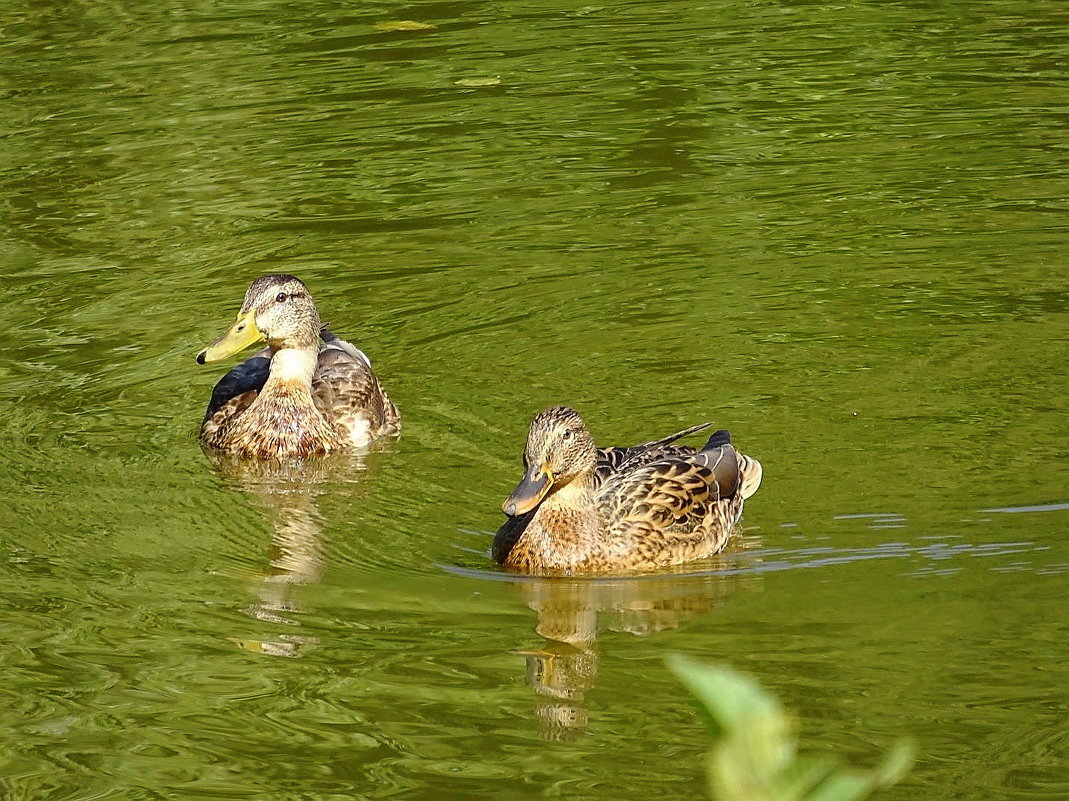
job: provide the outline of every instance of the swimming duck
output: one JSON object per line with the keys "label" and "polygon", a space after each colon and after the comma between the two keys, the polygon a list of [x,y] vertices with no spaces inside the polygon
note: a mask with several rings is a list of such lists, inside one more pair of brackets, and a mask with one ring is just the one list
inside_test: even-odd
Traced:
{"label": "swimming duck", "polygon": [[728,431],[716,431],[701,449],[672,444],[679,438],[711,426],[707,423],[631,448],[598,448],[579,413],[568,407],[554,407],[537,414],[531,423],[524,454],[525,476],[501,507],[508,518],[495,537],[492,552],[495,561],[511,569],[530,573],[574,575],[652,569],[707,557],[722,551],[741,515],[744,500],[758,490],[762,475],[761,463],[734,450]]}
{"label": "swimming duck", "polygon": [[221,360],[263,341],[269,346],[230,371],[216,384],[201,426],[201,441],[207,447],[245,459],[299,459],[344,449],[364,447],[376,439],[398,433],[400,424],[398,411],[378,382],[366,354],[324,328],[314,301],[306,285],[294,276],[276,273],[258,278],[249,286],[235,324],[221,337],[197,355],[198,364]]}

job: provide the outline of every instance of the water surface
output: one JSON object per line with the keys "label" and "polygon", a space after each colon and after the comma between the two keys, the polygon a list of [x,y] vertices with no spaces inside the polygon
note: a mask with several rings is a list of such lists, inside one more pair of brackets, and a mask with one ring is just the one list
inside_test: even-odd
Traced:
{"label": "water surface", "polygon": [[[866,763],[902,735],[918,743],[915,771],[881,798],[1052,799],[1069,796],[1067,356],[1066,16],[1053,6],[1026,4],[612,3],[586,6],[419,2],[401,5],[227,3],[151,8],[124,3],[24,6],[5,14],[0,41],[0,262],[5,280],[0,300],[0,629],[3,633],[0,786],[9,799],[304,798],[701,798],[707,736],[692,702],[661,661],[672,650],[749,671],[796,710],[805,747]],[[724,556],[671,575],[579,581],[515,581],[492,568],[486,554],[502,500],[518,478],[525,425],[538,409],[563,402],[580,408],[600,442],[627,445],[710,418],[765,464],[765,484],[747,508],[744,534]],[[195,431],[217,372],[194,364],[193,355],[228,324],[250,279],[280,270],[303,277],[333,328],[366,350],[404,415],[402,439],[378,451],[285,477],[221,472],[199,451]],[[435,26],[418,32],[382,30],[399,19]]]}

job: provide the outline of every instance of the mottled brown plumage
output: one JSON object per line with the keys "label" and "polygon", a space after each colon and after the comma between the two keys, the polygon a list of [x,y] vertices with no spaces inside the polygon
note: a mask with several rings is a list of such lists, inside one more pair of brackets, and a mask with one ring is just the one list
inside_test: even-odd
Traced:
{"label": "mottled brown plumage", "polygon": [[398,411],[380,385],[365,354],[323,328],[313,299],[302,281],[290,275],[268,275],[254,281],[249,287],[236,323],[226,334],[198,355],[199,363],[224,358],[258,342],[266,341],[268,347],[231,370],[216,385],[201,427],[201,441],[210,448],[245,459],[299,459],[344,449],[362,447],[381,437],[397,434],[400,424]]}
{"label": "mottled brown plumage", "polygon": [[759,462],[734,450],[727,431],[717,431],[701,449],[671,444],[682,436],[707,428],[709,424],[696,426],[666,438],[630,448],[598,449],[578,412],[567,407],[555,407],[542,412],[532,421],[524,454],[525,476],[502,508],[509,518],[494,537],[493,556],[499,563],[519,571],[543,574],[584,574],[646,570],[708,557],[722,550],[741,515],[744,500],[756,492],[763,474]]}

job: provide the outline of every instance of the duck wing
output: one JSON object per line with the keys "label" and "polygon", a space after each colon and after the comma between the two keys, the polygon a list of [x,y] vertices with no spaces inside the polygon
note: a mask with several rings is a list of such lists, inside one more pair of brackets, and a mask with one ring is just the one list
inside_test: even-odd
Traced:
{"label": "duck wing", "polygon": [[742,478],[739,467],[739,455],[732,445],[726,444],[684,455],[671,455],[627,471],[610,475],[598,492],[596,499],[600,512],[607,521],[609,538],[623,552],[640,552],[646,562],[667,564],[708,556],[722,549],[741,513],[743,499],[738,492]]}
{"label": "duck wing", "polygon": [[360,447],[379,437],[395,434],[399,431],[399,415],[395,406],[381,386],[366,355],[350,343],[335,336],[324,328],[324,343],[319,352],[318,362],[311,389],[313,399],[318,409],[343,437],[347,438],[353,446]]}
{"label": "duck wing", "polygon": [[215,408],[210,407],[201,427],[201,438],[203,442],[214,448],[222,448],[226,440],[230,428],[243,413],[252,405],[259,393],[259,389],[252,389],[225,399]]}
{"label": "duck wing", "polygon": [[231,401],[249,392],[253,393],[250,398],[243,400],[240,404],[232,405],[225,417],[230,417],[245,410],[263,387],[269,376],[272,351],[268,348],[258,352],[248,359],[238,364],[224,375],[215,385],[202,422],[202,427],[219,411]]}
{"label": "duck wing", "polygon": [[[598,449],[597,457],[596,478],[600,483],[613,473],[632,469],[670,456],[679,456],[683,457],[695,454],[698,450],[688,446],[672,446],[676,440],[711,427],[712,422],[705,422],[688,428],[663,438],[635,446],[627,447],[611,447]],[[730,435],[725,429],[715,433],[706,444],[703,449],[730,442]]]}
{"label": "duck wing", "polygon": [[700,507],[732,497],[740,484],[738,454],[730,444],[710,450],[681,455],[670,455],[625,471],[614,472],[600,487],[596,496],[598,504],[610,522],[643,519],[661,527],[673,527],[683,524],[692,513],[701,511]]}

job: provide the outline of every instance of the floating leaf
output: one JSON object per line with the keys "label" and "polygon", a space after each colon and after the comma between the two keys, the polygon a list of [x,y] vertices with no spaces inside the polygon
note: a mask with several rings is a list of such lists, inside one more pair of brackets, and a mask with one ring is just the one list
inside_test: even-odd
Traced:
{"label": "floating leaf", "polygon": [[411,20],[397,20],[375,23],[374,29],[384,32],[421,32],[437,30],[437,26],[429,23]]}
{"label": "floating leaf", "polygon": [[496,86],[501,83],[500,77],[486,77],[484,78],[474,78],[462,79],[455,81],[455,85],[465,87],[474,88],[481,87]]}

